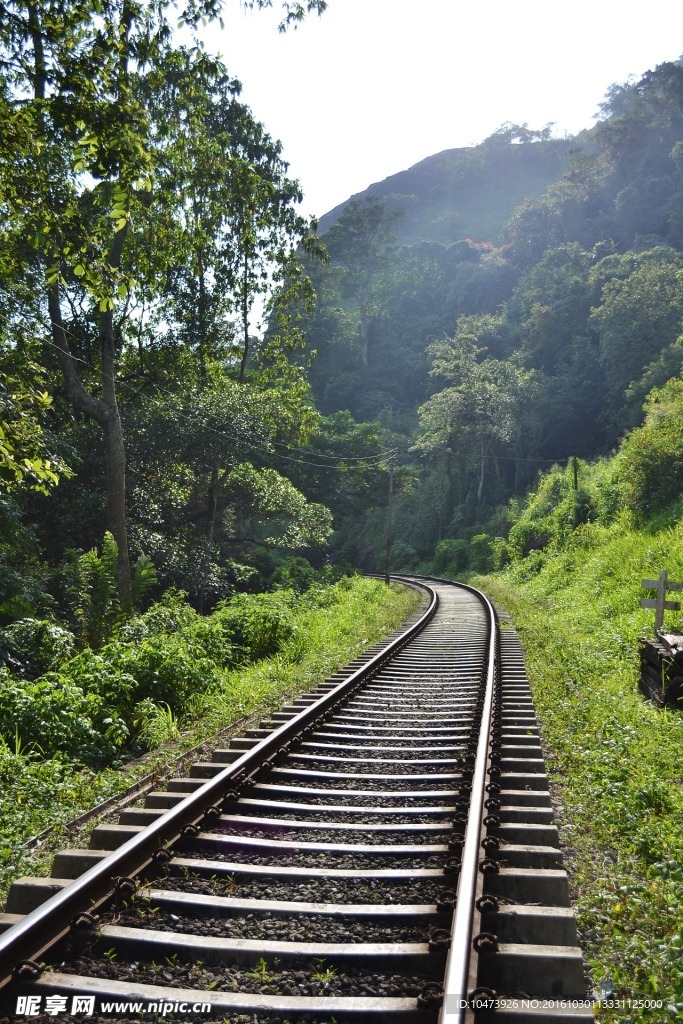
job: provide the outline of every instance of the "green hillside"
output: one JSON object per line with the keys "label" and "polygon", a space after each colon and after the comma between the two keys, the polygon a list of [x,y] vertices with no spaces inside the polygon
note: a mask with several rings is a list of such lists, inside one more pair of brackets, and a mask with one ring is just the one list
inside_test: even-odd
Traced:
{"label": "green hillside", "polygon": [[[447,244],[469,237],[478,242],[501,243],[505,224],[516,207],[539,196],[566,171],[570,158],[571,140],[541,139],[532,143],[510,144],[502,133],[475,147],[447,150],[424,159],[407,170],[397,173],[351,197],[351,201],[362,201],[370,197],[382,200],[389,209],[401,211],[403,215],[395,231],[400,242],[411,244],[422,241],[432,241]],[[320,219],[320,233],[324,233],[338,221],[345,207],[344,202]]]}
{"label": "green hillside", "polygon": [[[322,239],[331,255],[328,266],[309,265],[318,293],[316,309],[303,315],[303,331],[314,357],[309,374],[318,407],[335,417],[346,409],[357,422],[376,424],[402,475],[395,511],[395,554],[404,568],[430,567],[439,544],[462,545],[472,563],[471,538],[506,535],[509,499],[520,497],[544,467],[573,457],[592,458],[609,452],[642,418],[647,393],[682,371],[683,288],[683,64],[662,64],[638,80],[609,89],[599,123],[573,140],[552,140],[523,126],[505,126],[478,147],[441,153],[372,187],[322,219]],[[385,544],[383,503],[377,499],[347,517],[337,508],[333,552],[366,568],[382,568]],[[373,493],[387,493],[385,480]]]}

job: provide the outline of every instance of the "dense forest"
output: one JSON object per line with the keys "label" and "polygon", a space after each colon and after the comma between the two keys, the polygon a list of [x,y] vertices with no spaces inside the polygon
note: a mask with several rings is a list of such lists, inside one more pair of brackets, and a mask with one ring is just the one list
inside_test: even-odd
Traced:
{"label": "dense forest", "polygon": [[[30,616],[60,622],[76,635],[107,628],[84,625],[88,605],[109,602],[112,621],[175,586],[203,613],[239,591],[264,589],[286,575],[331,561],[377,571],[385,568],[389,490],[395,493],[393,563],[398,568],[457,572],[488,567],[544,544],[542,534],[519,541],[514,526],[523,497],[542,469],[573,459],[576,522],[595,513],[581,491],[579,462],[609,452],[642,423],[648,394],[649,422],[660,422],[676,397],[673,383],[682,368],[683,174],[683,64],[669,63],[608,91],[597,125],[572,139],[552,139],[550,129],[507,124],[474,148],[446,151],[376,185],[324,217],[319,231],[296,212],[301,196],[275,143],[241,100],[239,83],[199,45],[178,45],[163,10],[115,2],[96,20],[87,5],[15,5],[2,25],[3,86],[0,128],[10,160],[2,165],[2,376],[0,616],[5,627]],[[637,492],[634,434],[612,482],[620,500],[642,508],[659,498]],[[184,18],[189,29],[219,8],[190,4]],[[305,16],[304,5],[286,4],[284,22]],[[266,333],[255,331],[258,309],[265,309]]]}
{"label": "dense forest", "polygon": [[[96,19],[88,4],[11,4],[2,23],[2,142],[2,216],[0,508],[0,613],[7,670],[22,662],[12,632],[26,619],[60,625],[80,645],[101,645],[124,618],[175,587],[201,615],[240,592],[267,589],[340,563],[375,572],[386,566],[388,503],[393,502],[393,567],[453,573],[490,568],[545,546],[553,531],[530,528],[523,494],[555,463],[573,466],[570,525],[626,507],[643,513],[678,493],[676,434],[683,312],[683,64],[669,63],[608,91],[596,126],[571,139],[551,138],[551,129],[506,124],[478,146],[441,153],[374,186],[324,217],[319,232],[296,211],[302,196],[275,142],[240,98],[240,83],[198,43],[179,45],[164,10],[126,2],[106,4]],[[621,446],[606,493],[593,501],[582,483],[582,463]],[[190,37],[200,20],[219,16],[218,5],[191,3],[183,16]],[[326,5],[283,4],[283,26]],[[264,310],[266,332],[255,330],[259,310]]]}
{"label": "dense forest", "polygon": [[[346,410],[359,422],[376,421],[396,463],[393,564],[400,568],[456,572],[493,566],[544,543],[545,534],[507,543],[525,493],[554,462],[575,469],[575,525],[597,513],[582,493],[579,461],[607,455],[623,442],[629,449],[615,470],[613,507],[653,508],[675,493],[681,473],[672,441],[664,472],[663,460],[634,470],[639,433],[626,440],[629,431],[643,425],[647,395],[651,429],[664,420],[672,431],[674,384],[660,390],[682,368],[683,271],[683,64],[668,62],[634,81],[610,88],[594,127],[569,140],[552,139],[548,128],[537,130],[506,124],[476,148],[444,152],[373,186],[321,220],[322,236],[331,258],[327,266],[308,265],[318,295],[316,309],[306,320],[305,334],[316,355],[309,372],[318,405],[329,418]],[[335,556],[375,570],[384,566],[387,479],[378,486],[385,498],[344,518],[336,508]]]}
{"label": "dense forest", "polygon": [[[89,556],[106,541],[115,554],[116,599],[122,608],[136,605],[144,589],[180,587],[200,610],[247,585],[254,590],[275,571],[278,552],[321,551],[330,530],[331,514],[296,488],[287,468],[315,447],[321,427],[301,360],[292,359],[301,338],[292,302],[296,294],[305,305],[311,293],[300,259],[318,246],[310,225],[296,212],[301,196],[275,143],[239,98],[240,84],[199,45],[177,45],[164,9],[126,2],[105,4],[99,17],[89,4],[10,4],[2,19],[3,74],[0,125],[5,160],[1,169],[3,247],[0,334],[2,377],[0,614],[5,621],[33,613],[73,617]],[[219,5],[191,3],[184,15],[188,32],[204,17],[218,16]],[[253,337],[254,308],[264,303],[271,325],[266,343]],[[303,16],[304,4],[285,4],[284,21]],[[325,452],[319,463],[336,465],[335,452]]]}

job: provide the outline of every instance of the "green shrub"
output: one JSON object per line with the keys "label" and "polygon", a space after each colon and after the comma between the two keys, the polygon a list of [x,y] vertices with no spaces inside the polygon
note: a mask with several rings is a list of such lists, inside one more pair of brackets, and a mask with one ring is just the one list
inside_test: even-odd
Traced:
{"label": "green shrub", "polygon": [[188,635],[188,630],[170,634],[146,638],[136,645],[111,642],[102,652],[112,670],[121,677],[134,679],[133,701],[136,703],[147,697],[156,703],[167,703],[174,709],[181,707],[190,695],[200,692],[219,678],[219,668],[207,655],[205,648],[198,638]]}
{"label": "green shrub", "polygon": [[541,550],[549,544],[554,532],[553,514],[567,492],[568,484],[563,471],[555,468],[540,478],[537,489],[527,499],[510,531],[509,538],[509,547],[513,557],[520,558],[524,557],[534,550]]}
{"label": "green shrub", "polygon": [[396,540],[392,547],[392,570],[398,572],[413,572],[420,557],[413,547],[401,540]]}
{"label": "green shrub", "polygon": [[205,656],[210,658],[218,666],[223,668],[235,665],[240,659],[240,650],[233,637],[229,622],[219,615],[214,614],[206,618],[200,617],[180,634],[182,640],[194,650],[203,651]]}
{"label": "green shrub", "polygon": [[466,541],[462,539],[443,539],[437,544],[433,561],[433,571],[435,575],[447,578],[456,577],[466,570],[468,562],[468,546]]}
{"label": "green shrub", "polygon": [[492,550],[492,538],[486,533],[473,536],[469,541],[468,560],[468,568],[476,571],[483,572],[487,571],[492,568],[493,563]]}
{"label": "green shrub", "polygon": [[358,575],[358,570],[350,564],[327,564],[317,570],[303,557],[293,557],[281,561],[271,577],[271,584],[278,590],[290,590],[301,594],[305,594],[312,590],[326,589],[340,579],[345,577]]}
{"label": "green shrub", "polygon": [[27,618],[13,623],[0,632],[0,647],[5,649],[6,662],[12,670],[29,679],[34,679],[46,672],[57,668],[72,654],[75,644],[75,637],[70,631],[47,620]]}
{"label": "green shrub", "polygon": [[132,721],[132,713],[138,696],[137,692],[138,688],[135,677],[112,663],[108,653],[108,648],[104,648],[101,652],[96,653],[88,649],[80,653],[63,666],[61,674],[86,694],[92,694],[101,699],[108,708],[127,721],[129,726]]}
{"label": "green shrub", "polygon": [[74,762],[96,767],[111,762],[128,737],[128,730],[123,720],[111,712],[102,698],[96,692],[86,693],[69,678],[57,672],[50,672],[34,682],[19,680],[6,673],[0,689],[0,733],[7,743],[18,735],[23,744],[37,746],[46,757],[61,753]]}
{"label": "green shrub", "polygon": [[491,559],[494,570],[499,570],[505,567],[509,562],[511,557],[510,550],[507,540],[502,537],[494,537],[491,542]]}
{"label": "green shrub", "polygon": [[266,657],[279,651],[293,635],[296,628],[292,611],[292,606],[296,598],[293,592],[284,590],[273,593],[256,595],[244,594],[238,595],[220,604],[212,617],[220,621],[221,626],[235,645],[242,649],[243,655],[250,660]]}
{"label": "green shrub", "polygon": [[618,460],[618,470],[621,496],[625,505],[633,510],[640,519],[677,500],[683,493],[683,380],[674,378],[658,389],[652,391],[646,403],[646,419],[644,425],[632,431],[622,444]]}
{"label": "green shrub", "polygon": [[196,622],[199,618],[197,612],[188,604],[184,593],[170,588],[157,603],[144,613],[136,615],[120,627],[117,632],[117,639],[126,643],[136,643],[146,638],[154,637],[164,633],[176,632]]}
{"label": "green shrub", "polygon": [[574,532],[585,524],[599,521],[607,524],[613,520],[619,511],[618,491],[614,479],[614,467],[610,461],[604,460],[592,465],[577,461],[578,480],[575,485],[573,465],[563,469],[555,467],[540,477],[536,490],[530,493],[523,504],[517,501],[510,503],[510,513],[514,521],[509,533],[507,552],[513,559],[526,558],[531,552],[560,547],[566,544]]}
{"label": "green shrub", "polygon": [[304,557],[292,557],[282,560],[271,577],[271,584],[278,589],[289,589],[302,594],[318,581],[318,573]]}

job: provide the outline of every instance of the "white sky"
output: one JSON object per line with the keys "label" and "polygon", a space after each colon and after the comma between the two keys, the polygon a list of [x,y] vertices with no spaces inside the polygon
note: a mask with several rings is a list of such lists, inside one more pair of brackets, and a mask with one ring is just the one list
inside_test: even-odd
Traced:
{"label": "white sky", "polygon": [[242,12],[240,0],[226,0],[224,32],[215,25],[204,34],[208,49],[222,54],[231,74],[243,81],[242,97],[272,136],[281,140],[291,176],[299,179],[305,194],[304,212],[320,216],[354,193],[441,150],[479,143],[504,122],[525,123],[536,129],[556,121],[555,134],[573,133],[591,125],[608,86],[683,54],[683,3],[679,0],[632,0],[441,0],[329,0],[329,8],[321,17],[311,16],[295,31],[277,33],[281,0],[273,0],[273,11]]}

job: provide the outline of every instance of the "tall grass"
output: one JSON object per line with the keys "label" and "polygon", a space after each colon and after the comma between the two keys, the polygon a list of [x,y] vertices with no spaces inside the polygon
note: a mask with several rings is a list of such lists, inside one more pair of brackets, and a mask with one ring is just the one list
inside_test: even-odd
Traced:
{"label": "tall grass", "polygon": [[[528,670],[548,752],[548,764],[561,805],[561,833],[576,898],[585,949],[595,982],[611,988],[623,1003],[621,1009],[601,1011],[600,1020],[624,1024],[639,1021],[657,1022],[683,1018],[683,711],[658,711],[639,697],[637,637],[653,633],[653,612],[640,609],[641,581],[666,568],[672,579],[683,579],[682,524],[639,531],[618,520],[610,526],[585,523],[556,552],[534,553],[497,576],[481,578],[476,582],[510,611],[524,643]],[[640,997],[662,999],[665,1006],[657,1011],[625,1003]],[[673,628],[681,617],[667,612],[666,628]]]}
{"label": "tall grass", "polygon": [[200,721],[210,722],[216,728],[258,709],[277,706],[286,695],[304,690],[348,662],[354,655],[403,622],[416,604],[415,595],[400,588],[386,589],[382,582],[355,578],[352,582],[343,580],[328,589],[324,597],[318,597],[315,604],[300,607],[296,627],[278,654],[242,669],[225,672],[218,683],[193,699],[188,710],[188,724]]}

